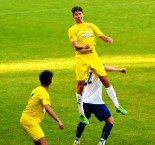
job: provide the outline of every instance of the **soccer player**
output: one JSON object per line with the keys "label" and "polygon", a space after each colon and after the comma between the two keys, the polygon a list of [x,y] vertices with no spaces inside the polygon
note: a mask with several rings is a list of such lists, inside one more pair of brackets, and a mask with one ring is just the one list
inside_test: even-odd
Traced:
{"label": "soccer player", "polygon": [[39,124],[40,124],[43,118],[46,111],[53,119],[57,121],[58,125],[59,128],[62,129],[65,127],[54,111],[51,107],[50,97],[47,91],[49,87],[52,82],[53,73],[50,71],[46,70],[40,73],[39,78],[41,85],[42,86],[39,86],[32,91],[30,98],[26,107],[22,114],[20,121],[22,127],[25,131],[32,139],[33,140],[35,145],[47,145],[47,142],[44,133],[41,128]]}
{"label": "soccer player", "polygon": [[[86,124],[90,124],[88,120],[85,116],[83,108],[83,97],[82,95],[84,87],[84,83],[88,75],[89,70],[91,69],[94,74],[98,77],[105,87],[107,92],[110,97],[115,97],[116,94],[111,84],[110,83],[105,70],[97,54],[95,49],[96,41],[95,36],[99,37],[102,40],[111,44],[114,40],[112,38],[105,35],[104,35],[98,27],[92,23],[90,23],[84,22],[84,17],[83,10],[80,6],[76,6],[72,8],[72,12],[74,20],[75,20],[75,24],[69,28],[68,33],[69,38],[71,42],[74,47],[75,53],[75,62],[76,60],[75,70],[77,83],[76,94],[81,121]],[[123,108],[118,106],[118,110],[123,110]]]}
{"label": "soccer player", "polygon": [[[97,145],[105,145],[105,143],[112,129],[114,121],[108,108],[102,99],[102,84],[100,80],[90,71],[87,79],[85,82],[84,92],[83,94],[84,110],[85,114],[88,119],[91,117],[91,114],[94,114],[95,116],[100,122],[105,121],[105,124],[103,128],[99,144]],[[82,122],[79,122],[78,126],[77,127],[75,140],[73,144],[74,145],[80,145],[80,137],[81,137],[83,132],[86,125]],[[120,105],[116,96],[115,97],[111,96],[110,97],[110,98],[113,102],[116,108],[116,111],[122,113],[120,114],[124,115],[128,112],[126,111],[121,111],[117,109]],[[110,66],[104,66],[105,70],[108,71],[114,71],[119,72],[126,73],[126,69],[124,68],[117,68]]]}

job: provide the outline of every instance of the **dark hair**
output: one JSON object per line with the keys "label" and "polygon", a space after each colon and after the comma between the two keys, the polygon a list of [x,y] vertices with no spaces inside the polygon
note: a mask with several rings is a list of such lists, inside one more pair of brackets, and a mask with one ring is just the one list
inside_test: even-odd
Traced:
{"label": "dark hair", "polygon": [[48,86],[49,86],[52,81],[53,73],[52,72],[48,70],[43,70],[45,71],[41,72],[40,76],[39,74],[39,79],[41,83],[41,85]]}
{"label": "dark hair", "polygon": [[74,6],[71,11],[72,11],[73,16],[75,12],[75,11],[79,11],[83,12],[83,9],[79,6]]}

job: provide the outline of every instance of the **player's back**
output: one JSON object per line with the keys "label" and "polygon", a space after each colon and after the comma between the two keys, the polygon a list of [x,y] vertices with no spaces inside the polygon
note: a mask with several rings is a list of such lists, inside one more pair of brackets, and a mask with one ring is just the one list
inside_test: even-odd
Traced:
{"label": "player's back", "polygon": [[40,123],[42,120],[44,116],[45,110],[44,112],[44,107],[43,102],[42,102],[44,98],[49,98],[49,95],[45,89],[46,88],[44,88],[41,86],[40,86],[36,88],[32,91],[30,98],[26,107],[22,114],[22,118],[23,117],[25,122],[30,123],[37,122],[35,123]]}

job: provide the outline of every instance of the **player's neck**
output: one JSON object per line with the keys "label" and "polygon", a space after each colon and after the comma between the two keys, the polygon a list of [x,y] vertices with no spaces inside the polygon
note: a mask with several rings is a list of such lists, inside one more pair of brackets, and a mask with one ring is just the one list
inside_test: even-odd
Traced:
{"label": "player's neck", "polygon": [[48,90],[49,86],[43,86],[42,84],[43,89],[44,87],[46,91]]}
{"label": "player's neck", "polygon": [[77,26],[79,24],[83,24],[84,23],[83,19],[82,21],[76,21]]}

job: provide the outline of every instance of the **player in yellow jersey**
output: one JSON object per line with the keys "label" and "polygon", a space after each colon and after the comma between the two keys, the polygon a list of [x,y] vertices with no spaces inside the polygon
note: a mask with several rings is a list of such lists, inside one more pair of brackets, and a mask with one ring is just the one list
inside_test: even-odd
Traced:
{"label": "player in yellow jersey", "polygon": [[72,12],[75,23],[72,27],[69,28],[68,33],[69,38],[71,42],[74,47],[76,64],[75,69],[77,84],[76,94],[81,120],[81,121],[86,124],[90,124],[84,113],[83,106],[82,95],[84,87],[84,83],[88,75],[89,70],[91,69],[95,75],[99,78],[105,87],[107,92],[109,96],[113,97],[117,96],[111,84],[110,83],[105,70],[102,65],[102,63],[99,58],[97,54],[95,49],[96,41],[95,37],[97,36],[98,37],[105,42],[107,42],[111,44],[114,40],[112,38],[105,35],[102,32],[97,26],[92,23],[90,23],[84,22],[84,17],[83,10],[80,6],[76,6],[72,8]]}
{"label": "player in yellow jersey", "polygon": [[25,131],[32,139],[33,140],[35,145],[47,145],[47,142],[44,134],[39,124],[40,124],[44,116],[45,112],[47,112],[52,118],[56,120],[60,129],[64,129],[64,125],[63,124],[54,111],[51,107],[50,97],[47,91],[49,87],[52,82],[53,73],[51,71],[45,70],[39,76],[39,78],[41,85],[33,90],[31,94],[30,98],[26,107],[21,116],[20,121],[22,127]]}

